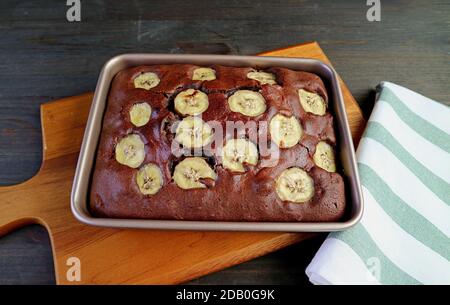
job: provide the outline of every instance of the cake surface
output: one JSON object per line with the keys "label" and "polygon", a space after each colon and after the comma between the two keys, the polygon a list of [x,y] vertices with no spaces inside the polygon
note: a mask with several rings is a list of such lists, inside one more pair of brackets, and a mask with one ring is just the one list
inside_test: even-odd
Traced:
{"label": "cake surface", "polygon": [[328,95],[322,80],[314,74],[281,68],[269,68],[259,71],[251,67],[243,68],[220,66],[202,67],[186,64],[133,67],[119,72],[112,81],[105,111],[92,179],[90,195],[90,210],[96,217],[231,221],[298,221],[311,222],[340,220],[345,210],[344,180],[336,170],[334,154],[336,140],[333,125],[333,117],[328,110]]}

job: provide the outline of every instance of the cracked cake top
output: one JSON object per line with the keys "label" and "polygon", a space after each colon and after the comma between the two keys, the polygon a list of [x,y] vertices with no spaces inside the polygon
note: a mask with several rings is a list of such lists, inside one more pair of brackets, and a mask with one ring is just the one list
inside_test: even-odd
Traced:
{"label": "cracked cake top", "polygon": [[337,169],[334,153],[336,141],[333,125],[333,117],[328,110],[328,96],[323,81],[315,74],[275,67],[260,70],[250,67],[207,66],[203,67],[187,64],[140,66],[121,71],[115,76],[110,89],[92,180],[90,208],[94,215],[101,217],[165,219],[241,221],[336,221],[343,215],[345,206],[344,182]]}

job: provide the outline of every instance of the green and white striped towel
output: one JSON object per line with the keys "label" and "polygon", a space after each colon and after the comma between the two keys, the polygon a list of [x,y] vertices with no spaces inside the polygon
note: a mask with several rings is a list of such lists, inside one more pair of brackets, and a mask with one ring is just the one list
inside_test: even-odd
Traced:
{"label": "green and white striped towel", "polygon": [[311,282],[315,284],[450,284],[450,108],[427,98],[403,87],[384,81],[378,88],[378,98],[364,134],[357,151],[357,157],[365,204],[365,208],[361,222],[347,231],[331,233],[325,241],[306,270]]}

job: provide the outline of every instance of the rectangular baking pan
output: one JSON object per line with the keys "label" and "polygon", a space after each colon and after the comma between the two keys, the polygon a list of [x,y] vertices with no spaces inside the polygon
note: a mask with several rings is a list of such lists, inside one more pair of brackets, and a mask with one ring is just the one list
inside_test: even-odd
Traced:
{"label": "rectangular baking pan", "polygon": [[[71,209],[75,217],[84,224],[105,227],[155,229],[190,230],[239,231],[321,232],[344,230],[354,225],[360,220],[363,209],[363,201],[352,139],[348,123],[343,99],[336,73],[331,67],[318,60],[301,58],[266,57],[252,56],[220,55],[147,54],[146,54],[123,54],[110,59],[104,66],[100,74],[86,127],[75,174],[71,196]],[[140,65],[172,64],[185,63],[203,66],[213,65],[240,66],[249,66],[262,69],[269,67],[281,67],[314,73],[320,76],[324,82],[329,95],[329,108],[335,118],[335,128],[337,139],[337,155],[340,160],[341,167],[346,189],[346,211],[344,219],[338,222],[236,222],[214,221],[162,220],[95,218],[89,212],[88,204],[91,178],[99,139],[102,127],[102,121],[107,102],[107,98],[111,82],[115,75],[120,71],[127,68]]]}

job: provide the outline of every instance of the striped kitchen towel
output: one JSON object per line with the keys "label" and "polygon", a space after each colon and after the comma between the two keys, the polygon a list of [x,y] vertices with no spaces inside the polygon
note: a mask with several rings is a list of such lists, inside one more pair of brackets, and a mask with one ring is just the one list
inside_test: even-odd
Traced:
{"label": "striped kitchen towel", "polygon": [[357,151],[357,158],[365,205],[365,209],[360,223],[346,231],[331,233],[325,241],[306,270],[311,282],[315,284],[450,284],[450,107],[438,103],[403,87],[384,81],[378,88],[377,101]]}

